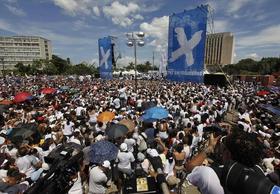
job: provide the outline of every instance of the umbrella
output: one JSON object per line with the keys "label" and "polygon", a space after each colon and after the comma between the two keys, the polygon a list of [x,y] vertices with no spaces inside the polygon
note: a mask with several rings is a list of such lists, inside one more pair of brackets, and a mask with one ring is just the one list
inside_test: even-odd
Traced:
{"label": "umbrella", "polygon": [[116,159],[118,152],[119,151],[117,147],[112,143],[108,141],[102,140],[104,141],[99,141],[95,143],[92,145],[91,146],[89,154],[90,162],[99,164],[106,160],[111,161]]}
{"label": "umbrella", "polygon": [[69,90],[71,88],[68,86],[63,86],[59,88],[62,90]]}
{"label": "umbrella", "polygon": [[147,129],[146,129],[144,133],[147,135],[147,139],[154,139],[155,137],[155,129],[153,128],[149,128]]}
{"label": "umbrella", "polygon": [[17,103],[24,102],[24,101],[32,99],[32,95],[28,92],[20,92],[16,94],[14,98],[14,102]]}
{"label": "umbrella", "polygon": [[263,90],[259,90],[261,91],[257,92],[257,95],[260,96],[264,96],[270,93],[269,91]]}
{"label": "umbrella", "polygon": [[106,129],[105,133],[106,133],[109,138],[109,139],[113,139],[124,136],[128,131],[128,129],[125,125],[119,124],[113,124],[111,125],[107,128]]}
{"label": "umbrella", "polygon": [[42,94],[54,94],[57,90],[54,88],[45,88],[40,91]]}
{"label": "umbrella", "polygon": [[143,110],[145,110],[149,109],[153,107],[156,107],[156,102],[152,101],[148,101],[150,102],[144,102],[142,106],[143,108]]}
{"label": "umbrella", "polygon": [[1,101],[0,100],[0,105],[9,105],[13,104],[13,101],[5,99]]}
{"label": "umbrella", "polygon": [[132,120],[128,119],[124,119],[122,120],[117,124],[121,124],[126,126],[129,130],[130,131],[134,131],[134,130],[136,126],[134,122]]}
{"label": "umbrella", "polygon": [[154,122],[154,121],[162,119],[167,118],[169,113],[168,112],[166,109],[159,107],[153,107],[145,111],[145,114],[140,118],[145,122]]}
{"label": "umbrella", "polygon": [[37,125],[35,124],[20,124],[15,128],[14,128],[7,134],[8,138],[9,139],[13,142],[17,142],[19,140],[23,140],[27,139],[31,141],[31,143],[35,143],[35,144],[39,142],[41,137],[41,136],[38,130],[37,129]]}
{"label": "umbrella", "polygon": [[106,122],[111,121],[115,118],[115,114],[113,112],[105,111],[106,112],[102,112],[102,113],[98,115],[97,120],[97,121],[102,122]]}

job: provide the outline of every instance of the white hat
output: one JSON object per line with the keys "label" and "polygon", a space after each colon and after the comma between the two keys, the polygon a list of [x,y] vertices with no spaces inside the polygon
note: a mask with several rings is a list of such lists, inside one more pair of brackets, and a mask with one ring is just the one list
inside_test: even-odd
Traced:
{"label": "white hat", "polygon": [[52,138],[52,134],[49,134],[45,135],[45,140],[51,138]]}
{"label": "white hat", "polygon": [[0,136],[0,144],[3,144],[5,142],[5,138]]}
{"label": "white hat", "polygon": [[127,151],[127,144],[126,143],[122,143],[120,146],[120,150],[123,151]]}
{"label": "white hat", "polygon": [[42,169],[47,171],[48,169],[49,171],[49,165],[46,163],[42,163]]}
{"label": "white hat", "polygon": [[111,165],[109,161],[107,160],[105,160],[102,164],[103,167],[111,169]]}
{"label": "white hat", "polygon": [[73,131],[75,132],[79,132],[80,133],[81,132],[80,129],[79,130],[78,128]]}
{"label": "white hat", "polygon": [[138,162],[139,161],[144,161],[145,157],[146,156],[142,153],[140,151],[137,155]]}
{"label": "white hat", "polygon": [[100,141],[104,138],[100,133],[95,139],[96,143],[98,141]]}

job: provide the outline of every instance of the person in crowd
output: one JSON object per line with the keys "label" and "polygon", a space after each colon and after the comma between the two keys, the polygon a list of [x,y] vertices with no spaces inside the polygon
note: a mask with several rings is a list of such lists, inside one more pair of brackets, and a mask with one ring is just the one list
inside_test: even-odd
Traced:
{"label": "person in crowd", "polygon": [[100,165],[93,167],[89,172],[89,194],[105,194],[108,187],[109,177],[108,178],[109,171],[111,168],[111,164],[110,162],[106,160]]}

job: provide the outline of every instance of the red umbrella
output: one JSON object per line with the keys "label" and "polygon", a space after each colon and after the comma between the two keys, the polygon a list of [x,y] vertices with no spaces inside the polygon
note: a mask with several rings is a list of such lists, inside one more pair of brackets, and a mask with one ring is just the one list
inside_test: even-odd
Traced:
{"label": "red umbrella", "polygon": [[14,98],[14,102],[17,103],[23,102],[29,99],[31,99],[32,95],[28,92],[20,92],[16,94]]}
{"label": "red umbrella", "polygon": [[53,94],[57,91],[56,90],[55,88],[45,88],[41,90],[41,93],[44,94]]}
{"label": "red umbrella", "polygon": [[271,92],[264,90],[262,90],[256,93],[258,94],[256,95],[260,96],[264,96],[269,94]]}
{"label": "red umbrella", "polygon": [[13,104],[13,101],[5,99],[1,101],[0,100],[0,104],[3,105],[9,105]]}

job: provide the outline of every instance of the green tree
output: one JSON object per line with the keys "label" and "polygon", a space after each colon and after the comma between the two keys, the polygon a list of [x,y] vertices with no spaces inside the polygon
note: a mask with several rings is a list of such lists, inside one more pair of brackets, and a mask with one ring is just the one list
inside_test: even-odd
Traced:
{"label": "green tree", "polygon": [[[67,60],[61,58],[55,55],[54,56],[53,54],[52,59],[51,61],[53,65],[57,68],[58,72],[58,74],[62,74],[66,72],[67,68],[71,65],[69,64],[68,64]],[[70,62],[70,59],[69,60]]]}
{"label": "green tree", "polygon": [[29,74],[30,73],[30,69],[31,69],[30,65],[25,65],[21,62],[20,62],[16,64],[15,67],[18,73],[21,75]]}
{"label": "green tree", "polygon": [[74,65],[70,65],[65,73],[71,75],[75,74],[78,75],[89,75],[96,74],[97,72],[97,68],[93,65],[89,65],[85,63],[79,63],[81,64]]}
{"label": "green tree", "polygon": [[56,65],[51,62],[47,62],[49,63],[46,63],[42,71],[44,74],[51,75],[55,75],[59,74],[59,71]]}

